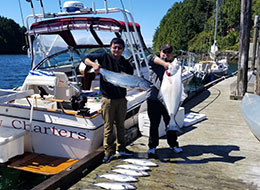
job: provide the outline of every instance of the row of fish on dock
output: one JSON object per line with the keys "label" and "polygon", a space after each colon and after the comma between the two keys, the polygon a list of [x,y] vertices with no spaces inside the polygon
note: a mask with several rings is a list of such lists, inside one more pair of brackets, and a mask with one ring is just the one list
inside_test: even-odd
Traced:
{"label": "row of fish on dock", "polygon": [[154,167],[159,166],[154,162],[149,160],[143,159],[132,158],[128,158],[121,161],[129,163],[127,164],[114,165],[115,169],[110,170],[108,173],[97,175],[96,178],[104,178],[112,181],[114,182],[96,182],[90,185],[100,187],[106,189],[112,189],[116,190],[127,189],[136,189],[135,185],[131,184],[131,182],[138,182],[138,177],[146,177],[150,176],[149,171],[151,171],[150,167]]}

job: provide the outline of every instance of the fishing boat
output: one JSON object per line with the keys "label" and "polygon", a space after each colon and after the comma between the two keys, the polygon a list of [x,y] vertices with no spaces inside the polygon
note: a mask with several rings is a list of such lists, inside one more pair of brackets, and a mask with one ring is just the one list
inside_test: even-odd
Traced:
{"label": "fishing boat", "polygon": [[259,111],[260,101],[260,96],[255,94],[246,93],[243,98],[241,103],[241,107],[243,115],[244,118],[251,131],[256,138],[260,141],[260,119],[259,115],[260,109]]}
{"label": "fishing boat", "polygon": [[204,81],[211,80],[215,78],[218,78],[226,75],[228,70],[228,65],[227,60],[226,58],[218,61],[209,60],[207,61],[201,61],[195,64],[193,69],[196,77],[199,78],[200,78]]}
{"label": "fishing boat", "polygon": [[[40,2],[42,13],[36,14],[33,8],[33,14],[26,17],[27,24],[28,55],[32,58],[31,69],[22,86],[14,90],[0,90],[0,118],[1,140],[0,144],[7,153],[1,152],[0,163],[8,162],[10,167],[47,175],[57,173],[81,159],[101,146],[103,139],[103,122],[100,112],[101,106],[99,86],[99,75],[91,82],[89,89],[84,89],[84,76],[79,71],[79,67],[85,56],[109,51],[109,44],[112,38],[121,37],[125,42],[126,47],[123,56],[128,59],[135,69],[134,74],[139,77],[144,76],[148,71],[147,57],[150,53],[146,47],[141,34],[140,25],[135,22],[130,12],[123,8],[109,8],[106,0],[104,8],[96,10],[94,2],[92,8],[88,8],[78,1],[69,1],[64,3],[64,11],[46,14],[41,0]],[[140,106],[146,99],[147,90],[136,88],[128,88],[127,93],[127,114],[124,126],[128,129],[136,124],[138,120],[137,116]],[[44,170],[44,165],[51,167],[49,163],[40,164],[35,160],[39,155],[61,158],[65,158],[67,162],[62,168],[50,170]],[[120,14],[123,19],[119,20],[106,16]],[[10,154],[11,149],[15,149],[14,153]],[[97,15],[106,15],[103,17],[97,17]],[[34,3],[30,1],[32,9]],[[15,161],[11,163],[13,156]],[[21,163],[16,165],[12,163]]]}
{"label": "fishing boat", "polygon": [[[2,149],[0,156],[0,163],[7,163],[9,167],[36,173],[47,175],[57,174],[103,145],[103,120],[100,112],[101,106],[101,94],[99,90],[99,74],[92,80],[85,80],[91,78],[89,72],[80,72],[85,57],[90,54],[96,54],[109,51],[110,42],[113,37],[121,37],[125,42],[124,57],[134,66],[134,76],[148,79],[149,75],[147,55],[151,54],[147,48],[142,37],[140,26],[134,19],[130,12],[124,8],[123,3],[121,8],[109,8],[106,1],[104,1],[104,8],[96,9],[94,1],[91,9],[78,1],[70,1],[64,2],[63,11],[52,13],[45,13],[43,2],[39,0],[41,13],[35,14],[33,1],[28,1],[32,8],[32,15],[27,16],[26,21],[27,30],[26,35],[28,43],[28,54],[32,59],[30,71],[20,88],[7,90],[0,89],[0,144]],[[125,124],[127,130],[138,123],[138,113],[142,103],[146,100],[147,89],[128,87],[127,92],[127,113]],[[121,15],[122,20],[114,19]]]}
{"label": "fishing boat", "polygon": [[217,60],[216,56],[217,50],[218,52],[217,40],[217,36],[218,18],[219,0],[216,0],[216,10],[214,38],[214,42],[210,49],[209,53],[211,60],[201,61],[195,64],[194,67],[194,71],[195,75],[197,78],[201,78],[204,81],[210,81],[214,79],[214,78],[218,78],[226,75],[229,67],[228,62],[226,57],[222,59]]}

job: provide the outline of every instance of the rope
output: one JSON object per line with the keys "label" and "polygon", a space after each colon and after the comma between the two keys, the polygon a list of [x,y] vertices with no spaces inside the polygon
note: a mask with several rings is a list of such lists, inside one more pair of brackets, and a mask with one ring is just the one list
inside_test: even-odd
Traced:
{"label": "rope", "polygon": [[218,99],[221,94],[221,92],[218,88],[214,87],[212,88],[215,89],[218,93],[216,97],[211,101],[204,106],[199,110],[197,112],[199,113],[206,108],[211,104]]}
{"label": "rope", "polygon": [[32,132],[33,134],[32,125],[33,115],[34,101],[36,102],[36,97],[33,97],[32,100],[30,114],[29,124],[30,128],[30,139],[32,151],[34,154],[35,150],[33,144],[33,136]]}
{"label": "rope", "polygon": [[130,9],[132,13],[133,16],[134,14],[133,7],[132,0],[129,0],[130,2],[129,1],[130,5]]}

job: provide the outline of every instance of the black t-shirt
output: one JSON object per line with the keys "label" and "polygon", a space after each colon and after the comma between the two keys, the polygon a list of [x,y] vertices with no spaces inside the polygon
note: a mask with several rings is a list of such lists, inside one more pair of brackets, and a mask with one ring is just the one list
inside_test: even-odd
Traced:
{"label": "black t-shirt", "polygon": [[[128,74],[133,74],[133,69],[129,62],[122,56],[121,56],[120,60],[116,60],[111,54],[112,53],[102,53],[104,54],[88,55],[87,58],[88,58],[92,61],[93,61],[97,60],[101,67],[108,70],[115,72],[124,72]],[[102,76],[101,74],[100,77],[100,90],[103,96],[111,99],[115,99],[124,98],[126,95],[126,88],[117,87],[110,83],[105,81]]]}
{"label": "black t-shirt", "polygon": [[164,72],[165,74],[165,69],[162,65],[156,64],[154,63],[155,55],[152,54],[148,56],[149,66],[149,78],[151,83],[152,81],[152,88],[148,91],[147,96],[148,99],[157,100],[158,100],[158,96],[161,85],[163,78]]}

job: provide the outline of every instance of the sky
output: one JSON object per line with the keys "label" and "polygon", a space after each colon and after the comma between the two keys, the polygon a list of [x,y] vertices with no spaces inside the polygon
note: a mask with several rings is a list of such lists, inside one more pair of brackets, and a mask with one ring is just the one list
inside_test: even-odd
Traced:
{"label": "sky", "polygon": [[[133,15],[135,21],[141,25],[141,32],[145,41],[147,46],[151,46],[152,42],[153,36],[157,27],[159,26],[160,22],[169,9],[173,6],[175,2],[179,2],[182,0],[122,0],[124,4],[125,9],[129,10]],[[26,16],[32,14],[30,3],[25,0],[1,0],[0,15],[1,16],[12,19],[21,26],[23,26],[23,20],[26,20]],[[45,12],[60,12],[59,4],[59,0],[42,0],[44,6]],[[104,9],[104,0],[80,0],[86,7],[92,7],[92,2],[94,1],[96,9]],[[121,5],[120,0],[107,0],[108,7],[113,7],[122,8]],[[33,0],[34,7],[36,13],[42,13],[39,4],[39,0]],[[62,5],[67,0],[60,0]],[[21,6],[22,10],[22,15],[19,6],[19,1]],[[23,14],[23,18],[22,20],[22,16]]]}

